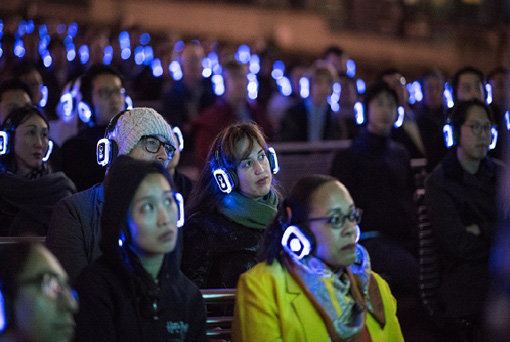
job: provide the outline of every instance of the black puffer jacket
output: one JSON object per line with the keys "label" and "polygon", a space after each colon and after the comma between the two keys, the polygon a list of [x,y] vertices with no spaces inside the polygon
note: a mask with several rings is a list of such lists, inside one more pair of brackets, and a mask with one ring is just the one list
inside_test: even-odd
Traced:
{"label": "black puffer jacket", "polygon": [[235,288],[240,274],[248,270],[257,263],[256,254],[265,230],[249,228],[229,220],[222,214],[210,214],[196,213],[189,218],[183,228],[184,244],[182,266],[183,272],[200,288]]}

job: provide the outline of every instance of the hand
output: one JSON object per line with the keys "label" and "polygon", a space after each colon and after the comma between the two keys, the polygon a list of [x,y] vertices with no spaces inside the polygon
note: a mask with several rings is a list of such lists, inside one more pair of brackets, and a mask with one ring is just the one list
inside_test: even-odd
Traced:
{"label": "hand", "polygon": [[481,234],[480,228],[479,228],[478,224],[473,224],[466,227],[465,228],[466,231],[473,234],[477,236]]}

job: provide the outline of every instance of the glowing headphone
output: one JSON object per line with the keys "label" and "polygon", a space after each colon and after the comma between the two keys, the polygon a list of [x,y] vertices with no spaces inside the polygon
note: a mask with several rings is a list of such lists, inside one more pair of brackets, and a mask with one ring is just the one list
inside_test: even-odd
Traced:
{"label": "glowing headphone", "polygon": [[[358,101],[354,105],[355,120],[358,125],[361,125],[367,122],[367,115],[365,106],[362,102]],[[397,128],[401,127],[404,121],[405,115],[405,110],[403,106],[399,106],[398,105],[397,110],[398,115],[396,120],[393,125],[396,129]]]}
{"label": "glowing headphone", "polygon": [[[177,207],[177,219],[176,224],[177,228],[181,228],[184,224],[185,223],[184,204],[184,199],[182,195],[178,192],[172,192],[172,195],[176,203]],[[120,235],[118,242],[119,247],[123,247],[125,244],[127,240],[126,235],[130,235],[129,234],[123,230],[121,230]]]}
{"label": "glowing headphone", "polygon": [[182,151],[184,148],[184,140],[182,132],[179,127],[175,126],[171,129],[174,134],[177,140],[176,142],[176,146],[178,147],[179,152],[183,152]]}
{"label": "glowing headphone", "polygon": [[[284,250],[296,260],[300,260],[314,252],[316,243],[315,238],[308,228],[302,229],[295,225],[291,225],[292,213],[290,207],[286,206],[287,216],[287,223],[282,224],[285,229],[281,240],[281,244]],[[360,230],[359,225],[356,225],[356,244],[359,240],[360,236]]]}
{"label": "glowing headphone", "polygon": [[[443,127],[443,135],[446,147],[450,148],[456,145],[456,140],[455,133],[452,121],[453,120],[449,117]],[[495,148],[497,144],[498,136],[498,131],[496,127],[492,125],[491,130],[491,141],[489,146],[488,149],[491,150]]]}
{"label": "glowing headphone", "polygon": [[0,287],[0,333],[2,333],[5,329],[7,324],[6,299],[4,296],[2,289]]}
{"label": "glowing headphone", "polygon": [[[92,125],[91,120],[93,112],[92,107],[83,99],[78,102],[77,109],[78,115],[81,121],[87,124]],[[128,110],[133,108],[133,102],[130,96],[125,94],[124,95],[124,110]]]}
{"label": "glowing headphone", "polygon": [[112,163],[114,159],[118,154],[118,146],[115,140],[112,139],[115,128],[120,117],[128,111],[127,109],[115,115],[110,121],[108,125],[105,130],[105,136],[97,142],[96,149],[96,160],[99,165],[104,166],[108,166]]}
{"label": "glowing headphone", "polygon": [[[236,172],[230,168],[226,167],[222,162],[223,158],[220,154],[220,146],[215,152],[215,165],[213,168],[213,176],[220,191],[227,194],[239,186],[239,180]],[[275,150],[271,147],[267,147],[265,150],[266,156],[269,162],[272,174],[276,174],[280,170],[277,157]]]}

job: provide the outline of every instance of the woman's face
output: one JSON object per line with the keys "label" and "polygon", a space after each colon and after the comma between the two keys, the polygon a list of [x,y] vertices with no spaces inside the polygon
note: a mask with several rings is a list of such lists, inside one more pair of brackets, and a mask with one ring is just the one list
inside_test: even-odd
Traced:
{"label": "woman's face", "polygon": [[[327,264],[334,269],[350,265],[355,262],[356,238],[357,230],[356,223],[346,219],[342,227],[334,227],[325,220],[319,220],[310,222],[310,228],[316,240],[316,246],[315,255]],[[309,219],[316,218],[328,218],[334,215],[344,216],[349,214],[354,207],[353,201],[350,195],[344,186],[339,181],[331,181],[319,187],[312,195],[312,202],[310,215]]]}
{"label": "woman's face", "polygon": [[128,224],[132,240],[131,245],[139,257],[146,257],[162,255],[171,252],[175,247],[177,239],[177,206],[174,199],[170,185],[164,176],[157,173],[147,175],[138,188],[131,204],[129,219]]}
{"label": "woman's face", "polygon": [[[271,188],[272,180],[272,174],[270,168],[269,162],[264,149],[255,141],[247,157],[241,160],[237,169],[237,173],[239,180],[239,184],[240,192],[247,197],[255,199],[262,197],[268,194]],[[249,145],[247,137],[238,143],[236,147],[236,151],[238,155],[242,155]]]}
{"label": "woman's face", "polygon": [[370,132],[379,135],[388,135],[397,117],[397,105],[394,98],[390,94],[386,92],[381,92],[371,100],[369,104],[368,123],[367,127]]}
{"label": "woman's face", "polygon": [[48,135],[48,127],[44,120],[39,116],[34,114],[16,128],[14,142],[14,151],[17,169],[19,173],[26,173],[33,169],[41,167],[45,155],[48,149],[49,140]]}
{"label": "woman's face", "polygon": [[39,245],[35,247],[31,251],[24,270],[18,277],[19,290],[14,305],[14,313],[17,331],[22,336],[21,340],[40,342],[52,341],[61,342],[71,341],[74,334],[75,321],[73,316],[78,310],[78,303],[73,297],[69,288],[67,275],[56,259],[46,248]]}

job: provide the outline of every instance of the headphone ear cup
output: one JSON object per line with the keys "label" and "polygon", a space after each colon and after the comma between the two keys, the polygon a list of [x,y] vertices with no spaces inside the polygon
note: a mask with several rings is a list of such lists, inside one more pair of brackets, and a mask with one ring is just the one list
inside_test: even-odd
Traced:
{"label": "headphone ear cup", "polygon": [[315,246],[315,242],[312,235],[312,238],[306,233],[301,230],[298,226],[294,225],[290,225],[285,228],[281,241],[282,246],[286,252],[290,254],[293,258],[297,258],[299,260],[313,253]]}
{"label": "headphone ear cup", "polygon": [[231,172],[220,167],[213,170],[213,176],[218,187],[220,191],[227,194],[233,191],[236,185],[233,180],[231,176]]}
{"label": "headphone ear cup", "polygon": [[91,125],[92,123],[92,119],[91,121],[93,114],[92,109],[89,105],[89,104],[82,100],[78,104],[77,108],[78,112],[78,115],[81,121],[85,123]]}
{"label": "headphone ear cup", "polygon": [[2,155],[6,155],[9,151],[10,150],[9,146],[10,144],[9,133],[6,131],[2,131],[4,130],[0,131],[0,156]]}
{"label": "headphone ear cup", "polygon": [[7,327],[14,321],[14,314],[13,309],[11,305],[11,302],[8,297],[5,293],[5,292],[0,285],[0,334],[4,332]]}
{"label": "headphone ear cup", "polygon": [[266,155],[268,159],[270,166],[272,174],[274,174],[278,173],[280,169],[277,156],[275,151],[273,147],[268,147],[266,150]]}
{"label": "headphone ear cup", "polygon": [[454,129],[452,124],[447,122],[443,127],[443,131],[445,144],[447,148],[449,148],[453,147],[456,143],[456,139]]}
{"label": "headphone ear cup", "polygon": [[355,120],[358,125],[361,125],[365,123],[366,122],[365,107],[362,102],[356,102],[354,105]]}

